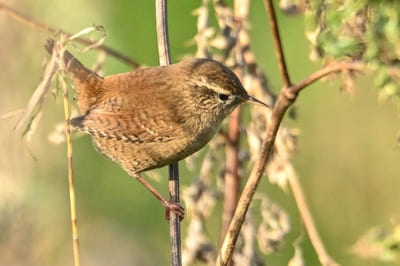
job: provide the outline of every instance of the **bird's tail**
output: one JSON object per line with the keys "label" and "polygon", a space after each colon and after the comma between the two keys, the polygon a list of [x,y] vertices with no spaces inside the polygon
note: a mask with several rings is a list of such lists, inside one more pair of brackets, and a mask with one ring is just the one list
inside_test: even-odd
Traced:
{"label": "bird's tail", "polygon": [[[98,75],[94,72],[88,69],[77,59],[72,55],[69,51],[65,50],[63,56],[63,60],[68,72],[72,75],[72,79],[74,84],[77,96],[78,103],[82,112],[86,112],[96,101],[98,97],[99,91],[101,91],[102,87],[103,78]],[[46,51],[50,54],[52,54],[56,42],[52,39],[48,39],[44,47]]]}

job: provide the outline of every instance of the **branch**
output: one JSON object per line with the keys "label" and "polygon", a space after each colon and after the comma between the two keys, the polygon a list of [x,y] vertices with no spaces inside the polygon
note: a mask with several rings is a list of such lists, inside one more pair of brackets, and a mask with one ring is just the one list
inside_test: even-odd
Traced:
{"label": "branch", "polygon": [[[312,244],[322,265],[338,265],[330,256],[327,252],[325,247],[320,237],[307,203],[297,175],[291,164],[285,164],[285,170],[289,178],[289,182],[291,187],[303,222]],[[344,61],[332,63],[320,69],[313,73],[304,80],[297,84],[287,88],[287,93],[295,97],[299,94],[300,91],[313,83],[326,76],[333,73],[345,70],[361,70],[365,67],[361,62]],[[287,160],[287,156],[284,154],[284,160]]]}
{"label": "branch", "polygon": [[277,21],[273,5],[272,0],[264,0],[265,8],[266,8],[266,12],[268,15],[270,26],[272,31],[275,48],[276,54],[278,61],[279,68],[283,79],[284,85],[284,87],[288,87],[291,86],[291,83],[286,63],[283,50],[282,43],[277,23]]}
{"label": "branch", "polygon": [[361,62],[357,61],[342,61],[338,62],[335,62],[328,65],[318,70],[310,75],[305,79],[299,83],[294,85],[289,88],[288,87],[288,92],[292,94],[293,95],[298,95],[301,90],[322,78],[328,75],[333,73],[338,72],[345,70],[351,70],[358,71],[363,70],[364,66],[365,65]]}
{"label": "branch", "polygon": [[338,265],[331,257],[326,250],[324,244],[319,235],[317,228],[315,224],[304,194],[297,175],[291,164],[285,164],[285,171],[289,177],[288,179],[294,195],[295,199],[297,205],[303,222],[312,244],[316,252],[321,265],[328,266]]}
{"label": "branch", "polygon": [[[338,62],[327,66],[317,71],[298,84],[288,88],[283,88],[276,102],[271,114],[266,132],[266,136],[263,142],[261,150],[261,154],[254,167],[251,173],[247,183],[239,200],[239,203],[220,251],[216,265],[226,265],[233,253],[236,241],[239,235],[241,227],[244,221],[245,216],[263,173],[273,147],[277,132],[281,122],[288,108],[292,105],[295,100],[297,95],[302,89],[325,76],[345,69],[356,70],[360,70],[364,67],[362,63],[358,62]],[[323,265],[330,265],[335,263],[326,252],[322,242],[320,240],[304,197],[304,194],[300,186],[296,175],[291,174],[290,183],[303,219],[308,233],[320,260]]]}
{"label": "branch", "polygon": [[[74,36],[72,34],[67,32],[60,29],[54,28],[42,23],[36,21],[12,9],[1,3],[0,4],[0,11],[3,10],[5,14],[17,21],[32,28],[40,31],[49,33],[54,34],[62,34],[68,37]],[[103,45],[99,45],[94,48],[104,52],[109,55],[114,57],[120,60],[126,64],[131,66],[133,68],[137,68],[141,65],[128,57],[107,46]],[[86,45],[93,45],[97,43],[81,37],[79,37],[73,40],[77,40],[76,41]]]}
{"label": "branch", "polygon": [[[285,61],[274,12],[271,0],[265,0],[267,12],[269,15],[274,37],[280,69],[284,80],[284,85],[272,110],[271,115],[267,124],[266,135],[261,148],[261,153],[259,158],[256,162],[240,198],[238,205],[219,254],[216,265],[227,265],[233,253],[236,242],[238,237],[248,209],[262,176],[274,145],[275,139],[281,122],[287,110],[293,103],[302,89],[319,79],[327,75],[347,68],[348,69],[360,70],[363,66],[358,63],[345,62],[335,63],[324,68],[314,73],[297,85],[291,86],[291,84]],[[315,239],[315,236],[319,237],[311,217],[308,207],[305,203],[304,194],[295,175],[292,175],[290,183],[297,199],[299,198],[304,199],[299,203],[299,208],[302,213],[302,217],[307,217],[308,231],[309,235]],[[323,263],[328,262],[333,264],[334,262],[325,251],[322,241],[313,242],[317,253]],[[303,215],[307,213],[310,215]]]}
{"label": "branch", "polygon": [[[159,55],[160,65],[168,65],[171,63],[169,49],[168,31],[167,8],[167,0],[156,0],[156,25],[157,29],[158,51]],[[179,266],[182,264],[181,251],[181,244],[180,221],[179,217],[173,212],[170,212],[170,236],[171,246],[172,266]],[[173,202],[179,203],[180,198],[179,193],[179,172],[178,163],[174,163],[169,165],[169,182],[170,200]]]}

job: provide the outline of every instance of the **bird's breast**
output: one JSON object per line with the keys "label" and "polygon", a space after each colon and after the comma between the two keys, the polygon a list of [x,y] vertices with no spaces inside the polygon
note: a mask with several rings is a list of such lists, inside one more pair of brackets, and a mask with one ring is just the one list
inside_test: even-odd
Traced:
{"label": "bird's breast", "polygon": [[188,121],[186,126],[188,134],[187,139],[186,148],[190,154],[194,153],[204,147],[215,135],[218,131],[220,127],[221,121],[213,121],[200,115],[201,116],[195,116],[189,121]]}

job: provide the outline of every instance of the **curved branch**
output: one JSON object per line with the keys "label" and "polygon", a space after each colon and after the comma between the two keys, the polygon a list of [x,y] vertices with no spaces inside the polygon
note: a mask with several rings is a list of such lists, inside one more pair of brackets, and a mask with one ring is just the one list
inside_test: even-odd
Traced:
{"label": "curved branch", "polygon": [[[224,241],[220,250],[216,265],[227,265],[228,262],[233,253],[234,248],[248,209],[265,169],[268,160],[273,147],[278,130],[282,120],[287,110],[294,102],[299,92],[306,87],[325,76],[345,69],[356,70],[362,70],[364,66],[361,62],[354,62],[344,61],[331,64],[315,72],[298,84],[287,88],[283,88],[274,106],[269,120],[267,124],[266,135],[262,145],[260,157],[256,162],[240,198],[238,205]],[[297,188],[301,189],[296,182],[291,182],[291,185],[295,187],[296,193],[298,193]],[[330,258],[328,255],[326,258]]]}
{"label": "curved branch", "polygon": [[[264,0],[265,5],[273,35],[276,54],[284,85],[274,107],[267,129],[266,137],[263,143],[261,155],[254,168],[245,187],[239,202],[238,206],[219,254],[217,262],[217,265],[226,265],[229,261],[234,249],[235,244],[248,209],[258,185],[273,147],[276,136],[281,122],[287,109],[296,99],[299,92],[304,88],[323,77],[329,74],[345,69],[360,70],[363,66],[355,62],[340,62],[329,65],[312,74],[303,81],[296,85],[292,85],[290,79],[285,60],[280,36],[272,1],[270,0]],[[321,262],[325,265],[331,265],[335,264],[326,251],[324,245],[320,239],[307,205],[305,201],[303,192],[293,169],[289,169],[292,173],[289,181],[296,198],[296,202],[299,208],[307,230]]]}
{"label": "curved branch", "polygon": [[341,61],[339,62],[331,63],[320,69],[310,75],[305,79],[297,84],[294,85],[288,88],[288,92],[294,95],[297,95],[301,90],[322,78],[330,74],[344,70],[361,70],[364,68],[364,64],[362,62],[358,61]]}

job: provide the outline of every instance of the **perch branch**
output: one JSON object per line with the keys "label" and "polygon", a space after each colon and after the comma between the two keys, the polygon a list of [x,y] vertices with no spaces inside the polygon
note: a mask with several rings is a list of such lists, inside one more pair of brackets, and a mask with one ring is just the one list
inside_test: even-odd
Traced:
{"label": "perch branch", "polygon": [[[170,58],[169,45],[168,33],[167,12],[167,0],[156,0],[155,4],[156,6],[156,25],[157,29],[158,51],[159,55],[160,65],[169,65],[171,62]],[[182,264],[181,251],[181,244],[180,221],[179,217],[174,212],[170,212],[170,236],[171,246],[172,266],[179,266]],[[179,172],[178,163],[174,163],[169,166],[169,186],[170,200],[173,202],[179,203],[180,198],[179,191]]]}

